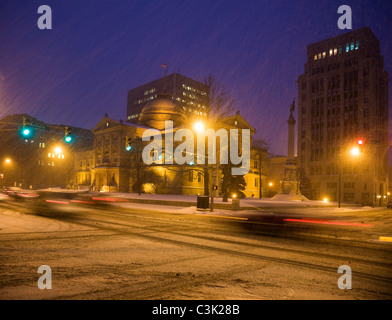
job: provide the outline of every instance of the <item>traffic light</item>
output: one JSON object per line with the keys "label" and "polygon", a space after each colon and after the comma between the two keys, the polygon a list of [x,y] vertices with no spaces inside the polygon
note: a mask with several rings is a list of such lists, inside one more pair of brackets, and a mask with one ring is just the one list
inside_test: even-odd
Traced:
{"label": "traffic light", "polygon": [[72,140],[74,140],[69,127],[65,127],[65,131],[64,140],[66,143],[70,143],[74,141]]}
{"label": "traffic light", "polygon": [[132,139],[127,137],[126,138],[126,150],[129,151],[132,149]]}
{"label": "traffic light", "polygon": [[24,117],[23,118],[23,124],[20,134],[21,132],[22,137],[26,139],[32,138],[33,136],[33,131],[30,120]]}
{"label": "traffic light", "polygon": [[360,152],[362,153],[365,142],[365,140],[361,138],[357,140],[357,145],[359,149]]}
{"label": "traffic light", "polygon": [[218,186],[217,185],[213,185],[213,190],[218,190]]}

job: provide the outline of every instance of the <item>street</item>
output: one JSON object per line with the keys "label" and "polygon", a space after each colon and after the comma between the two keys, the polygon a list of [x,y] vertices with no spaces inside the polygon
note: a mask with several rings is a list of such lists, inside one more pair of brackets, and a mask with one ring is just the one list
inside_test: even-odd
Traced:
{"label": "street", "polygon": [[[96,207],[68,205],[63,208],[43,213],[33,212],[31,201],[0,202],[0,299],[173,299],[184,300],[207,299],[241,300],[300,299],[390,299],[392,295],[391,257],[392,242],[379,241],[378,235],[392,234],[389,223],[378,223],[378,216],[391,213],[386,209],[377,211],[377,216],[358,220],[351,215],[339,220],[346,223],[328,223],[332,220],[302,218],[297,214],[284,212],[261,214],[256,211],[251,215],[223,215],[207,212],[191,213],[179,210],[152,210],[144,210],[135,204]],[[36,285],[39,278],[38,268],[43,265],[52,268],[52,288],[42,290]],[[352,289],[339,289],[338,280],[343,274],[337,273],[340,266],[350,266],[352,274]]]}

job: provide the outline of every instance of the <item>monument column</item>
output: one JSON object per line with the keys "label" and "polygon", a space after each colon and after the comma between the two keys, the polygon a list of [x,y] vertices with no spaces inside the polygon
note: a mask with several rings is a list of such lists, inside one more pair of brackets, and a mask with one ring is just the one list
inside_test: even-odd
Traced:
{"label": "monument column", "polygon": [[294,132],[295,122],[296,122],[291,111],[289,119],[287,120],[288,126],[288,154],[287,163],[293,163],[294,161]]}
{"label": "monument column", "polygon": [[288,150],[286,163],[285,165],[283,177],[281,183],[281,193],[285,194],[296,195],[300,194],[299,189],[299,184],[296,163],[294,156],[294,130],[296,122],[294,118],[293,113],[295,109],[295,99],[290,108],[290,115],[287,121],[288,125]]}

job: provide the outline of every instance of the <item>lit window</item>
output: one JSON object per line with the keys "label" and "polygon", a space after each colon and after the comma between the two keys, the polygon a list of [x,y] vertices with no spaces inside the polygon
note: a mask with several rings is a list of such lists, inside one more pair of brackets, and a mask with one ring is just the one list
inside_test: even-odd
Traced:
{"label": "lit window", "polygon": [[318,54],[318,59],[321,59],[321,53]]}
{"label": "lit window", "polygon": [[332,56],[333,54],[333,49],[330,49],[329,51],[329,55]]}
{"label": "lit window", "polygon": [[342,52],[342,47],[339,46],[338,49],[338,53],[341,54]]}
{"label": "lit window", "polygon": [[349,52],[349,44],[346,44],[346,52]]}
{"label": "lit window", "polygon": [[323,52],[323,58],[327,57],[326,56],[326,52]]}
{"label": "lit window", "polygon": [[354,50],[355,49],[354,42],[352,42],[350,46],[350,50]]}
{"label": "lit window", "polygon": [[334,55],[337,55],[338,49],[336,47],[334,50]]}
{"label": "lit window", "polygon": [[51,153],[48,153],[48,157],[51,157]]}
{"label": "lit window", "polygon": [[359,41],[356,41],[355,46],[356,51],[359,47]]}

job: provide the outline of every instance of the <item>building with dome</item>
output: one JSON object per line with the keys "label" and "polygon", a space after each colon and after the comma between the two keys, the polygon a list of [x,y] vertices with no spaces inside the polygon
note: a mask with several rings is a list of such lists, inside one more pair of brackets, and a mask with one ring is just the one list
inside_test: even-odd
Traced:
{"label": "building with dome", "polygon": [[158,94],[156,100],[151,101],[144,106],[141,112],[139,120],[139,124],[155,129],[162,130],[165,128],[165,121],[169,120],[173,121],[173,127],[180,127],[185,125],[187,117],[183,108],[174,102],[170,94],[162,93]]}
{"label": "building with dome", "polygon": [[[165,138],[165,121],[173,120],[173,128],[169,128],[173,134],[180,129],[192,129],[195,121],[205,121],[205,117],[199,117],[195,114],[190,116],[178,102],[169,93],[159,93],[155,99],[145,104],[141,112],[137,123],[124,122],[111,119],[106,113],[102,119],[92,130],[94,137],[94,145],[74,154],[74,177],[72,183],[72,188],[91,188],[99,191],[146,193],[201,195],[210,193],[213,180],[221,190],[222,171],[218,169],[215,174],[213,165],[186,164],[180,165],[175,163],[167,164],[168,155],[164,148],[160,159],[154,165],[148,166],[142,160],[142,150],[148,143],[141,140],[143,133],[149,129],[155,129]],[[264,157],[252,149],[249,173],[245,175],[246,187],[245,193],[247,197],[259,197],[261,188],[266,194],[267,178],[265,172],[261,175],[261,168],[266,168],[266,150]],[[219,125],[226,130],[237,129],[240,133],[242,129],[250,129],[251,136],[256,132],[239,113],[235,115],[221,120]],[[174,148],[178,145],[182,142],[174,142]],[[130,151],[126,147],[126,143],[130,143]],[[220,148],[216,151],[219,157]]]}

